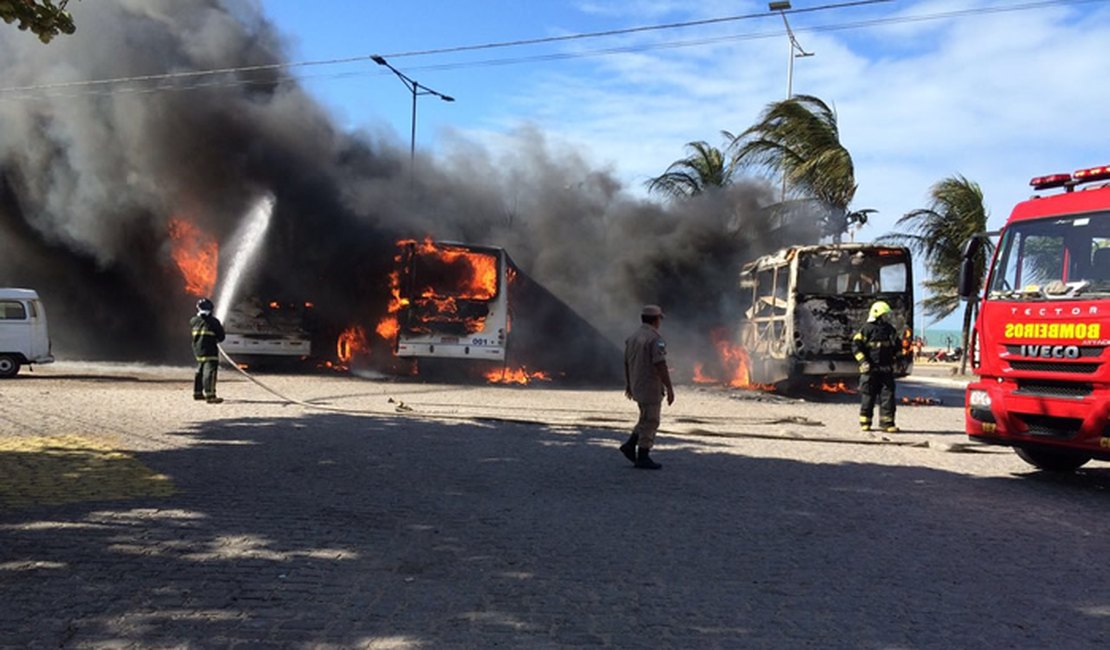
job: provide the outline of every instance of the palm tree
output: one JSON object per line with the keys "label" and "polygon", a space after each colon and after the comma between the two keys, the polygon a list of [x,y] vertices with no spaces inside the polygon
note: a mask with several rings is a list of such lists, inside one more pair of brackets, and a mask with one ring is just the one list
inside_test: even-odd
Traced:
{"label": "palm tree", "polygon": [[[907,245],[916,253],[924,257],[929,279],[922,283],[931,295],[922,302],[925,314],[937,321],[955,311],[961,302],[958,293],[960,268],[966,244],[974,237],[986,231],[988,215],[980,186],[960,175],[945,178],[933,185],[929,194],[929,207],[911,211],[899,219],[896,225],[906,228],[905,232],[885,235],[881,240]],[[972,261],[974,286],[979,287],[983,282],[993,246],[988,241],[986,246],[981,246]],[[968,337],[976,303],[969,299],[964,314],[962,332],[962,350],[968,351]],[[966,353],[961,364],[961,373],[966,370]]]}
{"label": "palm tree", "polygon": [[850,224],[866,222],[866,211],[849,212],[848,207],[853,199],[857,188],[851,155],[840,142],[836,113],[817,96],[797,95],[791,98],[768,105],[757,123],[732,140],[729,147],[734,165],[759,167],[784,176],[784,185],[794,197],[815,199],[831,207],[834,213],[826,221],[824,230],[838,242]]}
{"label": "palm tree", "polygon": [[[662,175],[650,179],[646,184],[649,192],[661,194],[674,198],[684,198],[699,194],[713,187],[719,188],[731,185],[736,168],[721,150],[703,141],[688,142],[684,147],[691,153],[687,157],[672,163]],[[726,139],[733,140],[732,133],[722,132]]]}

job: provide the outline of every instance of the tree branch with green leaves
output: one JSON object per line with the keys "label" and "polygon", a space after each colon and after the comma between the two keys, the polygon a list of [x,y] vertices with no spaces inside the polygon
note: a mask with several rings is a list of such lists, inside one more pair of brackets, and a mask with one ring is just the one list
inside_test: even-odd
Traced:
{"label": "tree branch with green leaves", "polygon": [[0,17],[8,24],[16,23],[20,30],[34,32],[43,43],[48,43],[56,36],[62,34],[73,34],[76,29],[72,16],[65,9],[69,0],[60,0],[56,3],[52,0],[0,0]]}

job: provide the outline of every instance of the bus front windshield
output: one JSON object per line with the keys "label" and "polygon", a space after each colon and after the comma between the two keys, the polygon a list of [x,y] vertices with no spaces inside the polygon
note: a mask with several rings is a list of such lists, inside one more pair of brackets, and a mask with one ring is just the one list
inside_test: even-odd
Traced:
{"label": "bus front windshield", "polygon": [[1110,213],[1103,212],[1079,216],[1057,217],[1013,223],[1005,232],[999,246],[996,264],[990,283],[988,297],[994,299],[1039,300],[1065,299],[1078,297],[1104,299],[1110,297]]}
{"label": "bus front windshield", "polygon": [[819,251],[808,254],[799,260],[797,290],[801,294],[817,295],[870,294],[902,292],[907,290],[908,276],[906,258],[900,249],[870,249],[850,253],[842,251]]}

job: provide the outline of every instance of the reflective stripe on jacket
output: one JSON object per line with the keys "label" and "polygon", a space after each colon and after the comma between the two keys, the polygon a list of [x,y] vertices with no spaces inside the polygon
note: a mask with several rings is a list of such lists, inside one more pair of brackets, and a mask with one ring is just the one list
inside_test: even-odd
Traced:
{"label": "reflective stripe on jacket", "polygon": [[225,333],[222,325],[217,317],[210,315],[198,314],[190,319],[193,352],[197,361],[218,360],[218,343],[225,339]]}
{"label": "reflective stripe on jacket", "polygon": [[866,324],[852,337],[852,347],[855,358],[859,363],[868,362],[876,372],[893,372],[894,363],[901,351],[901,342],[895,329],[892,325],[883,320],[877,320]]}

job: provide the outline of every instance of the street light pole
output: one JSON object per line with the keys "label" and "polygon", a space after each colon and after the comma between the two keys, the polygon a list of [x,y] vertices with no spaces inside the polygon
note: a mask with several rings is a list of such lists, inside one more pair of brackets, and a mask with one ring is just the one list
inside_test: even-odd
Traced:
{"label": "street light pole", "polygon": [[[770,1],[768,7],[770,11],[777,11],[782,17],[789,41],[786,100],[790,100],[793,96],[792,86],[793,80],[794,58],[814,56],[812,52],[806,52],[798,42],[790,26],[785,12],[791,9],[791,2],[788,0]],[[785,203],[786,198],[787,182],[786,174],[784,168],[781,189],[780,202]]]}
{"label": "street light pole", "polygon": [[410,187],[413,183],[413,174],[415,154],[415,146],[417,111],[417,97],[424,95],[433,95],[446,102],[454,102],[455,98],[429,88],[412,79],[388,63],[385,58],[379,55],[372,55],[371,60],[378,64],[386,67],[397,76],[412,94],[411,128],[410,143]]}
{"label": "street light pole", "polygon": [[790,26],[785,12],[791,8],[791,3],[789,0],[773,1],[768,4],[769,10],[779,12],[783,20],[789,41],[788,58],[787,93],[786,97],[789,99],[793,97],[792,86],[794,63],[794,58],[799,58],[813,56],[814,52],[806,52],[797,40]]}

